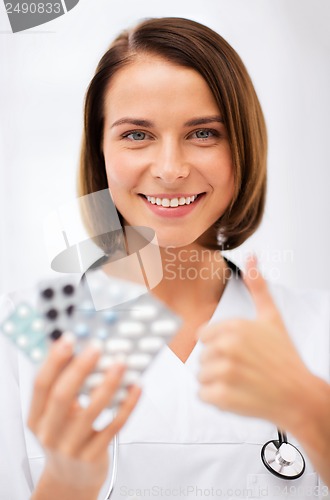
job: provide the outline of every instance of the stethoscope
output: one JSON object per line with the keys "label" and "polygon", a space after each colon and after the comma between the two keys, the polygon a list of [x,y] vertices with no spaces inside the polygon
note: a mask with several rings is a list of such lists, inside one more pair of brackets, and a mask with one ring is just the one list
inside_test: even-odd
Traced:
{"label": "stethoscope", "polygon": [[264,444],[261,450],[261,459],[266,468],[274,475],[282,479],[292,480],[300,477],[304,473],[305,467],[305,461],[303,456],[299,450],[294,446],[292,444],[288,443],[286,433],[278,429],[278,440],[271,440]]}
{"label": "stethoscope", "polygon": [[[267,470],[277,477],[286,480],[291,480],[298,479],[305,472],[305,461],[303,456],[297,448],[287,441],[287,436],[285,432],[278,429],[278,439],[268,441],[262,446],[261,453],[261,459]],[[104,500],[110,499],[114,489],[117,475],[118,457],[118,434],[115,434],[113,441],[112,466],[112,472],[106,497]],[[224,257],[230,269],[240,277],[242,276],[241,271],[235,264]]]}

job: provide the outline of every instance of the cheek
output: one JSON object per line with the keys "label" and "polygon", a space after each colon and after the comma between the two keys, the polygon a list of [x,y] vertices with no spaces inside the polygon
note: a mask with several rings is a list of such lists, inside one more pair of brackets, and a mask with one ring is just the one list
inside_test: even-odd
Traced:
{"label": "cheek", "polygon": [[137,155],[135,151],[119,150],[115,147],[111,147],[108,152],[105,148],[104,153],[106,171],[109,187],[114,186],[125,189],[129,189],[136,185],[139,181],[143,172],[145,162]]}
{"label": "cheek", "polygon": [[219,168],[217,169],[220,187],[222,187],[232,190],[234,189],[234,169],[232,159],[231,151],[228,143],[226,143],[225,147],[221,153],[221,158],[219,162]]}
{"label": "cheek", "polygon": [[126,188],[130,187],[134,182],[134,171],[126,162],[121,159],[112,156],[111,161],[105,161],[106,173],[110,190],[113,188],[115,189]]}
{"label": "cheek", "polygon": [[228,145],[228,149],[226,148],[220,152],[218,151],[211,152],[206,158],[201,157],[200,170],[211,186],[217,189],[221,188],[232,191],[234,187],[234,170],[230,150]]}

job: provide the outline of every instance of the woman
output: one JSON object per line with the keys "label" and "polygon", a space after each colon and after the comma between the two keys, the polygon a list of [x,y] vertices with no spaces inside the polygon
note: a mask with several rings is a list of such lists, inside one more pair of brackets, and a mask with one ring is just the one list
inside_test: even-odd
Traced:
{"label": "woman", "polygon": [[93,430],[92,423],[112,397],[126,368],[119,365],[109,371],[103,384],[94,391],[89,409],[81,409],[76,403],[76,393],[97,362],[100,353],[91,348],[69,363],[73,347],[64,339],[56,343],[36,379],[28,424],[45,450],[46,464],[32,499],[96,499],[109,471],[108,446],[114,435],[120,430],[119,474],[113,498],[200,496],[241,498],[278,497],[290,483],[271,476],[260,461],[260,445],[276,437],[274,424],[290,433],[308,456],[305,474],[294,482],[296,490],[290,490],[294,498],[310,498],[326,492],[320,489],[318,474],[330,485],[330,461],[325,448],[330,442],[328,311],[327,296],[320,294],[296,294],[282,287],[267,285],[258,271],[255,259],[248,260],[244,281],[232,272],[219,250],[238,247],[257,229],[263,214],[266,185],[266,131],[261,109],[251,81],[238,55],[220,36],[204,26],[186,19],[165,18],[148,20],[119,36],[101,59],[86,96],[85,125],[80,174],[80,196],[108,188],[124,225],[152,227],[156,232],[163,260],[164,278],[152,292],[183,318],[183,326],[146,373],[142,383],[143,390],[134,385],[113,422],[102,431]]}

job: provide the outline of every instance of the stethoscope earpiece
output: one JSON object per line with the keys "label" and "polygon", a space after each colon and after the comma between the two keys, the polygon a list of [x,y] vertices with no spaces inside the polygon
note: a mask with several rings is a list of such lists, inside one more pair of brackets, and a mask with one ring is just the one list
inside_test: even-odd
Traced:
{"label": "stethoscope earpiece", "polygon": [[274,475],[282,479],[292,480],[297,479],[304,473],[305,467],[305,461],[299,450],[294,446],[286,441],[286,435],[285,437],[285,441],[277,440],[268,441],[262,448],[261,453],[261,459],[267,469]]}

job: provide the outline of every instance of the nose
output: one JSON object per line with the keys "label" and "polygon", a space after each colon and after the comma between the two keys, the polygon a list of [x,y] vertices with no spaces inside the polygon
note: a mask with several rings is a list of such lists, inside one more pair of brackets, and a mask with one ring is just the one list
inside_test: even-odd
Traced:
{"label": "nose", "polygon": [[180,179],[188,177],[190,170],[189,164],[180,145],[174,140],[170,140],[162,142],[163,143],[158,150],[154,161],[151,168],[151,173],[154,178],[162,180],[165,183],[171,184]]}

